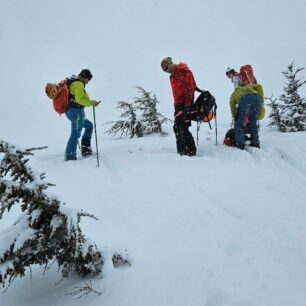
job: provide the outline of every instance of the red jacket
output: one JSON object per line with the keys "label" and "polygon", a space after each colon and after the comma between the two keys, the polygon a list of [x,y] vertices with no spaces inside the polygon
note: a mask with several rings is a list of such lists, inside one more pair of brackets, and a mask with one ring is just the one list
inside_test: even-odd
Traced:
{"label": "red jacket", "polygon": [[193,75],[191,71],[186,64],[182,63],[180,63],[180,64],[176,66],[173,73],[170,77],[170,81],[173,93],[174,101],[174,109],[181,101],[185,106],[189,106],[193,103],[194,99],[194,94],[196,86],[196,84]]}

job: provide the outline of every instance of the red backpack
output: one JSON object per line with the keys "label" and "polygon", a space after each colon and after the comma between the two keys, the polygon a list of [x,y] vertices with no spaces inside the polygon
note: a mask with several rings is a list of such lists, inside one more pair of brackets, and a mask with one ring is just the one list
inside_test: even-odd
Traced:
{"label": "red backpack", "polygon": [[73,80],[67,79],[65,79],[57,84],[49,83],[46,84],[45,91],[48,97],[53,100],[53,106],[56,112],[61,115],[62,114],[66,112],[68,108],[69,92],[68,86],[72,83]]}
{"label": "red backpack", "polygon": [[59,88],[59,93],[56,99],[53,100],[53,106],[55,110],[58,114],[62,114],[66,112],[68,108],[68,101],[69,95],[68,88],[66,84],[66,80],[63,80],[58,84]]}
{"label": "red backpack", "polygon": [[240,68],[240,70],[239,75],[242,87],[243,85],[252,84],[257,84],[257,81],[254,75],[253,70],[251,65],[245,65]]}

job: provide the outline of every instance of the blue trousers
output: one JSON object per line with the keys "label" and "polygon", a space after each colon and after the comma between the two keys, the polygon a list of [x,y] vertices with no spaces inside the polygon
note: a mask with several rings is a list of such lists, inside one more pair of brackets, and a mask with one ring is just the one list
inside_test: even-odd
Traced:
{"label": "blue trousers", "polygon": [[234,128],[235,134],[236,146],[245,146],[245,136],[243,124],[245,118],[249,113],[249,125],[251,140],[252,145],[259,145],[259,138],[257,125],[257,121],[259,116],[261,105],[260,97],[257,94],[247,95],[241,97],[238,103],[237,115],[236,116]]}
{"label": "blue trousers", "polygon": [[80,108],[69,108],[66,113],[66,117],[70,120],[71,124],[71,132],[70,137],[68,141],[65,153],[65,160],[75,160],[76,158],[76,154],[78,142],[79,137],[80,138],[83,127],[85,130],[83,134],[82,139],[91,139],[93,130],[93,126],[92,122],[85,118],[85,114],[84,109]]}

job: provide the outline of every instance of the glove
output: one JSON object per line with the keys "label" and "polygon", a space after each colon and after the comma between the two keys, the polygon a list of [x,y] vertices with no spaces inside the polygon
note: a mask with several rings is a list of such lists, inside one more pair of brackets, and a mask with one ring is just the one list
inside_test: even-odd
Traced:
{"label": "glove", "polygon": [[94,106],[98,106],[101,102],[102,101],[91,100],[92,105]]}

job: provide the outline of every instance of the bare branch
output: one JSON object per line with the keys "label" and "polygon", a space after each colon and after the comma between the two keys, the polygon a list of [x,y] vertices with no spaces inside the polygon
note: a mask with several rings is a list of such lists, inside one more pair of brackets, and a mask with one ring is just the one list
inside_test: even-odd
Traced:
{"label": "bare branch", "polygon": [[103,293],[100,291],[96,291],[98,290],[93,289],[91,280],[88,282],[86,282],[85,281],[84,286],[76,286],[74,291],[64,294],[67,295],[78,296],[78,298],[82,298],[82,297],[87,295],[91,293],[92,293],[96,294],[100,296]]}

